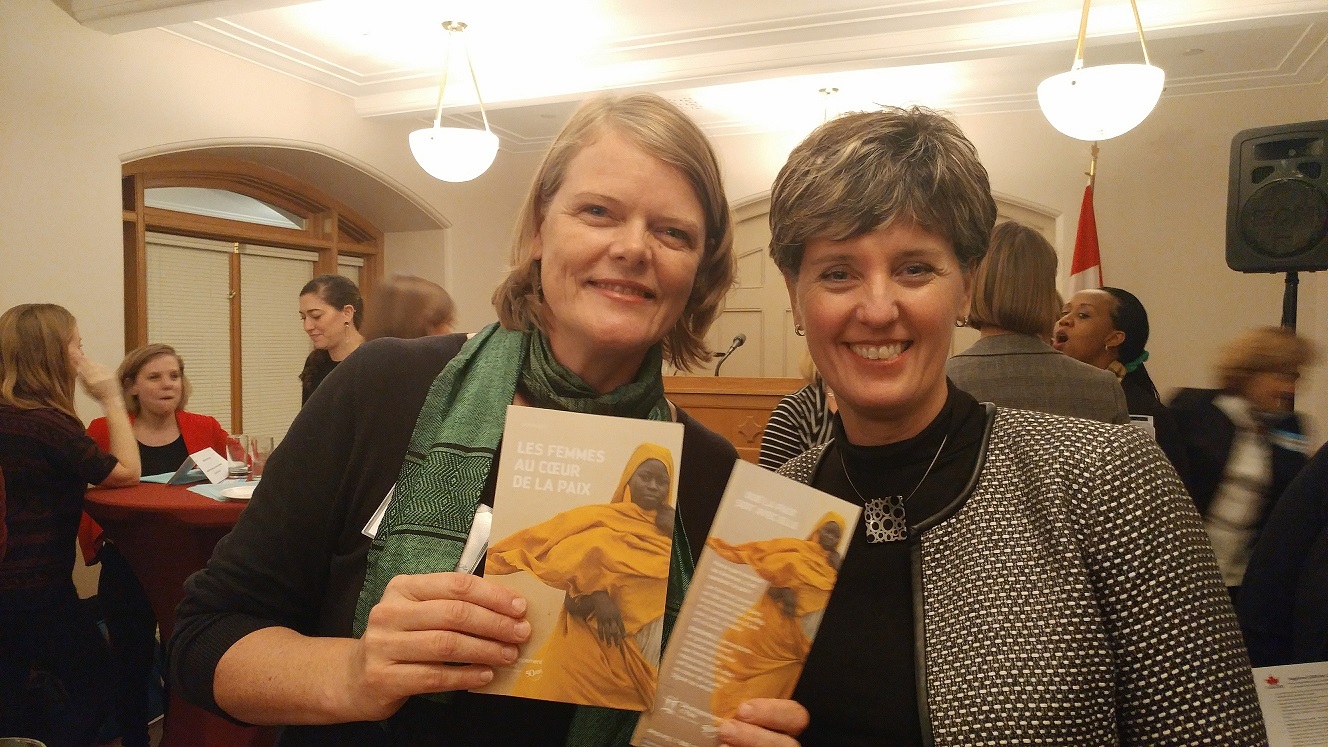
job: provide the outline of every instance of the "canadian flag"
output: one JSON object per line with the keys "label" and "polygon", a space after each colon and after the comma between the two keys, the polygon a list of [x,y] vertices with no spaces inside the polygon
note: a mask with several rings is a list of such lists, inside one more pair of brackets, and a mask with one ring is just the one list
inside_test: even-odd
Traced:
{"label": "canadian flag", "polygon": [[1080,213],[1069,282],[1067,298],[1077,292],[1082,290],[1099,288],[1103,286],[1099,248],[1093,201],[1093,187],[1091,182],[1085,189]]}

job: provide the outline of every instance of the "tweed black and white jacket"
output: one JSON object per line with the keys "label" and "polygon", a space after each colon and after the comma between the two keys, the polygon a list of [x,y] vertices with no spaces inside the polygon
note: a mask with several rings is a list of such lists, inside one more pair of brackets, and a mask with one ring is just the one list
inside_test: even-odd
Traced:
{"label": "tweed black and white jacket", "polygon": [[[957,500],[912,539],[920,717],[927,744],[962,746],[1010,744],[1089,745],[1261,745],[1267,742],[1246,650],[1207,538],[1190,498],[1160,449],[1139,429],[987,405],[988,427],[973,479]],[[827,448],[823,445],[786,464],[780,473],[811,484]],[[852,588],[836,588],[835,594],[853,594]]]}

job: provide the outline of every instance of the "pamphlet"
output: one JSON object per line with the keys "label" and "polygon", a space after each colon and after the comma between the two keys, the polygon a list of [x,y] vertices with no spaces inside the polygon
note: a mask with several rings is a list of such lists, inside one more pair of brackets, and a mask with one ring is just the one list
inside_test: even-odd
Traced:
{"label": "pamphlet", "polygon": [[719,744],[718,724],[733,716],[740,704],[752,698],[789,698],[794,690],[835,583],[841,559],[853,535],[861,511],[857,506],[741,460],[734,468],[661,665],[659,683],[652,708],[640,718],[631,743],[640,747],[712,747]]}
{"label": "pamphlet", "polygon": [[1270,747],[1322,747],[1328,734],[1328,662],[1311,663],[1257,668],[1253,670],[1256,689],[1263,714]]}
{"label": "pamphlet", "polygon": [[496,668],[494,678],[481,692],[642,711],[654,698],[668,581],[683,430],[682,424],[621,418],[513,406],[508,408],[498,469],[490,544],[485,557],[485,577],[514,589],[527,599],[532,635],[513,666]]}
{"label": "pamphlet", "polygon": [[209,446],[190,454],[177,470],[172,474],[164,482],[171,485],[185,485],[205,479],[212,484],[216,484],[228,478],[228,462]]}
{"label": "pamphlet", "polygon": [[1130,414],[1129,416],[1131,424],[1145,432],[1156,442],[1156,427],[1155,429],[1154,417],[1150,415]]}

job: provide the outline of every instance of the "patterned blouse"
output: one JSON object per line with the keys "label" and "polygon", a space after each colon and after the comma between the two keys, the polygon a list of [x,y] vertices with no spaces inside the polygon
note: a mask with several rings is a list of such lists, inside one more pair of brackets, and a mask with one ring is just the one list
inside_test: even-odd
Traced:
{"label": "patterned blouse", "polygon": [[[1266,738],[1246,650],[1199,517],[1172,467],[1151,439],[1137,429],[1018,410],[997,409],[972,492],[943,521],[922,533],[914,554],[919,626],[919,712],[926,744],[958,746],[984,744],[1129,745],[1263,745]],[[786,464],[780,473],[814,485],[824,446]],[[859,622],[864,646],[872,645],[873,620]],[[844,683],[846,696],[871,682]],[[841,585],[833,594],[854,593]]]}

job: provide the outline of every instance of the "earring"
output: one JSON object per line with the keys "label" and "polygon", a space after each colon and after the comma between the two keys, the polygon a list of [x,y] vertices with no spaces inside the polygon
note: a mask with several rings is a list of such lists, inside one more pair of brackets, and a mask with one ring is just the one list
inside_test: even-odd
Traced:
{"label": "earring", "polygon": [[966,327],[968,324],[968,317],[960,317],[955,320],[955,327],[958,328]]}
{"label": "earring", "polygon": [[800,324],[795,324],[795,334],[801,337],[805,337],[806,332],[804,327]]}

